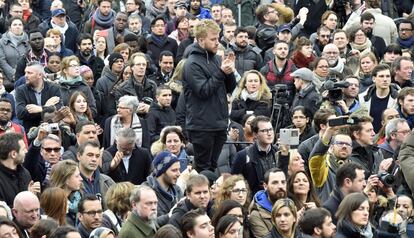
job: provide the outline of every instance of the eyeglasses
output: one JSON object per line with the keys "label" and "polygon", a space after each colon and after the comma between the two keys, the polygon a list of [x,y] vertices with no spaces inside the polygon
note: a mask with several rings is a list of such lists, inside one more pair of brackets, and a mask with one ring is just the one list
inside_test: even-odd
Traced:
{"label": "eyeglasses", "polygon": [[233,188],[232,193],[238,194],[243,193],[247,193],[247,189],[234,189]]}
{"label": "eyeglasses", "polygon": [[347,146],[348,147],[352,147],[352,144],[347,142],[339,141],[335,141],[334,144],[342,147]]}
{"label": "eyeglasses", "polygon": [[264,129],[258,130],[258,132],[263,133],[273,133],[273,128],[267,128],[269,129]]}
{"label": "eyeglasses", "polygon": [[58,153],[62,150],[61,149],[60,147],[53,148],[49,148],[43,147],[41,148],[44,149],[47,153],[51,153],[52,151],[56,153]]}
{"label": "eyeglasses", "polygon": [[0,112],[8,113],[12,112],[12,109],[6,108],[0,108]]}
{"label": "eyeglasses", "polygon": [[103,211],[102,210],[99,210],[95,211],[86,211],[82,213],[85,214],[86,214],[90,216],[95,216],[97,213],[100,217],[103,213]]}
{"label": "eyeglasses", "polygon": [[410,130],[398,130],[394,132],[399,133],[400,133],[404,135],[406,135],[410,133],[412,131]]}

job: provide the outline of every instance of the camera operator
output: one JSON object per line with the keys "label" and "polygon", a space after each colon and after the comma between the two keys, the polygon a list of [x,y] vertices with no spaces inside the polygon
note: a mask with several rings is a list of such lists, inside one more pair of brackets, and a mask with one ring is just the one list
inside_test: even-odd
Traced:
{"label": "camera operator", "polygon": [[307,68],[301,68],[290,74],[294,79],[294,84],[297,91],[294,98],[292,105],[292,109],[298,106],[303,106],[308,109],[312,116],[319,108],[322,99],[320,95],[317,91],[315,85],[311,84],[314,79],[312,71]]}
{"label": "camera operator", "polygon": [[345,163],[349,162],[348,159],[352,152],[352,140],[350,136],[345,134],[337,134],[340,128],[345,126],[337,126],[331,127],[328,125],[322,136],[317,142],[309,158],[309,169],[319,197],[323,201],[328,199],[335,186],[335,182],[336,172],[339,167]]}
{"label": "camera operator", "polygon": [[359,95],[359,103],[367,109],[369,114],[373,119],[374,132],[378,132],[381,127],[381,120],[382,112],[386,109],[395,107],[397,100],[398,92],[399,88],[396,84],[391,84],[391,72],[389,67],[385,64],[381,64],[374,67],[372,73],[372,77],[374,84],[370,86],[367,90]]}

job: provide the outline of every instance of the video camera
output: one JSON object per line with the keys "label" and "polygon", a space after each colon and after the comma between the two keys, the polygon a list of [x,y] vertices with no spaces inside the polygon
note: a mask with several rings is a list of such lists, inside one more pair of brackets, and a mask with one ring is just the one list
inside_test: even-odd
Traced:
{"label": "video camera", "polygon": [[349,82],[345,81],[343,81],[337,82],[335,77],[330,76],[324,84],[323,86],[327,91],[328,89],[328,100],[332,102],[337,102],[335,101],[343,100],[343,96],[342,89],[347,88],[350,86]]}

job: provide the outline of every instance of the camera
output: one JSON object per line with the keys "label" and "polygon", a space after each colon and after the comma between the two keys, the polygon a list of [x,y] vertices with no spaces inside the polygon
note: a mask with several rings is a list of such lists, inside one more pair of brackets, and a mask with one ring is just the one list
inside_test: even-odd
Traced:
{"label": "camera", "polygon": [[148,97],[143,97],[141,100],[144,104],[151,105],[154,100],[152,98]]}
{"label": "camera", "polygon": [[275,84],[274,86],[270,88],[272,93],[276,99],[285,99],[289,98],[290,94],[289,96],[288,86],[284,84]]}
{"label": "camera", "polygon": [[330,76],[326,82],[324,83],[324,87],[327,91],[328,89],[328,100],[332,102],[337,102],[335,101],[343,100],[343,96],[342,89],[347,88],[350,86],[349,82],[345,81],[336,82],[336,77],[334,76]]}
{"label": "camera", "polygon": [[279,137],[280,139],[280,143],[286,145],[299,145],[299,129],[280,129]]}
{"label": "camera", "polygon": [[379,179],[384,185],[385,186],[389,187],[394,185],[396,178],[395,180],[395,176],[389,173],[385,172],[381,172],[377,175]]}
{"label": "camera", "polygon": [[51,123],[47,124],[46,128],[45,128],[48,133],[58,135],[60,130],[59,128],[59,124],[57,123]]}
{"label": "camera", "polygon": [[358,121],[356,120],[358,119],[346,116],[344,117],[333,118],[328,120],[328,124],[330,127],[346,125],[354,125],[358,123]]}

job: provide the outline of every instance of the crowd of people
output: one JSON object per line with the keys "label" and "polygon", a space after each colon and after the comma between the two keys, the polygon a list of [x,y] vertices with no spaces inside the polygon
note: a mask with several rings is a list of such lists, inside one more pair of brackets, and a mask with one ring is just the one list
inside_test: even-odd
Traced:
{"label": "crowd of people", "polygon": [[250,238],[414,237],[414,158],[414,0],[325,0],[240,0],[76,0],[0,0],[0,238]]}

